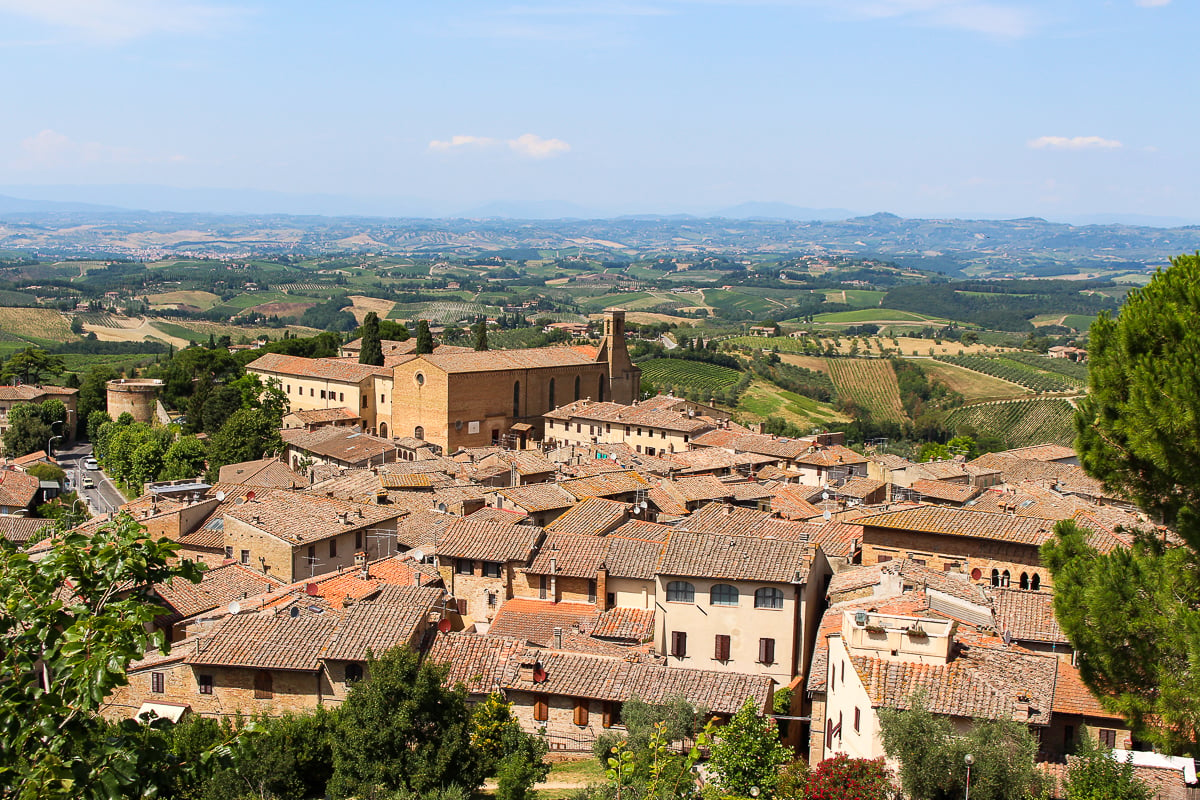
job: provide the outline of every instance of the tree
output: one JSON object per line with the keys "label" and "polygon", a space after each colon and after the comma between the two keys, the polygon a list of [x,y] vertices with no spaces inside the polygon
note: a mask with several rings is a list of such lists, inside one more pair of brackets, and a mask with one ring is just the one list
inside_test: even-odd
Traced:
{"label": "tree", "polygon": [[64,422],[66,418],[66,407],[60,400],[50,399],[39,404],[23,403],[12,407],[8,414],[9,427],[3,436],[5,454],[10,457],[18,457],[46,449],[49,440],[62,427],[54,428],[55,424]]}
{"label": "tree", "polygon": [[803,796],[804,800],[884,800],[893,794],[889,771],[882,758],[873,760],[854,758],[842,753],[819,763],[809,774]]}
{"label": "tree", "polygon": [[0,701],[0,793],[10,798],[106,798],[122,796],[149,796],[169,780],[162,769],[151,769],[162,743],[155,732],[130,720],[115,726],[106,724],[97,711],[111,691],[126,682],[126,668],[152,647],[166,650],[162,632],[151,632],[153,619],[163,610],[145,601],[151,585],[170,579],[200,581],[200,567],[190,560],[173,560],[178,545],[166,539],[152,540],[130,516],[123,514],[91,533],[67,532],[36,562],[6,542],[0,542],[0,652],[3,656],[4,689]]}
{"label": "tree", "polygon": [[158,479],[167,481],[187,479],[203,475],[207,454],[204,443],[194,436],[183,436],[171,444],[164,456],[162,469]]}
{"label": "tree", "polygon": [[370,679],[354,683],[339,712],[333,743],[333,773],[328,792],[335,797],[370,796],[378,790],[424,793],[439,787],[457,785],[472,791],[482,783],[482,757],[471,748],[471,713],[463,686],[448,690],[443,684],[448,668],[419,660],[418,655],[407,647],[394,647],[378,658],[368,652],[367,671]]}
{"label": "tree", "polygon": [[378,315],[373,311],[367,313],[362,326],[361,349],[359,363],[368,365],[381,366],[385,363],[381,344],[380,327]]}
{"label": "tree", "polygon": [[420,320],[418,324],[416,337],[417,341],[415,351],[417,355],[426,354],[432,354],[434,347],[433,339],[427,320]]}
{"label": "tree", "polygon": [[242,394],[237,387],[230,385],[223,385],[214,388],[204,402],[201,410],[202,430],[209,433],[216,433],[234,413],[243,408]]}
{"label": "tree", "polygon": [[[107,410],[107,382],[117,378],[116,372],[106,365],[98,365],[91,368],[81,381],[77,402],[78,420],[89,420],[92,413]],[[93,429],[89,425],[88,431],[89,439]]]}
{"label": "tree", "polygon": [[282,445],[278,430],[266,416],[257,410],[242,409],[233,413],[212,438],[209,445],[208,454],[209,467],[207,477],[211,480],[215,479],[221,466],[262,458],[265,452],[282,450]]}
{"label": "tree", "polygon": [[1132,763],[1115,758],[1113,752],[1089,736],[1085,736],[1077,753],[1068,760],[1067,777],[1064,783],[1064,800],[1151,800],[1156,793],[1135,776]]}
{"label": "tree", "polygon": [[30,347],[16,353],[4,364],[3,369],[0,373],[0,380],[9,383],[18,380],[25,384],[40,383],[44,377],[60,374],[65,366],[62,356],[52,355],[45,350],[38,348]]}
{"label": "tree", "polygon": [[774,719],[760,713],[751,697],[743,705],[719,731],[711,749],[710,765],[720,786],[729,793],[749,797],[753,788],[768,796],[773,795],[779,768],[791,760],[789,750],[780,739]]}
{"label": "tree", "polygon": [[489,349],[488,342],[488,338],[487,323],[486,319],[481,319],[472,327],[474,349],[477,351],[485,351]]}
{"label": "tree", "polygon": [[1195,422],[1200,414],[1200,374],[1194,366],[1200,355],[1200,298],[1194,289],[1200,279],[1199,254],[1173,259],[1171,268],[1158,272],[1144,288],[1131,291],[1117,319],[1103,313],[1090,330],[1089,393],[1080,402],[1075,421],[1081,465],[1110,492],[1126,497],[1175,530],[1186,546],[1166,548],[1155,536],[1140,535],[1133,548],[1098,554],[1072,523],[1056,525],[1057,538],[1043,545],[1042,558],[1054,576],[1056,614],[1068,638],[1078,653],[1081,678],[1106,707],[1125,716],[1137,736],[1167,751],[1200,757],[1200,674],[1192,666],[1200,661],[1200,452],[1200,441]]}

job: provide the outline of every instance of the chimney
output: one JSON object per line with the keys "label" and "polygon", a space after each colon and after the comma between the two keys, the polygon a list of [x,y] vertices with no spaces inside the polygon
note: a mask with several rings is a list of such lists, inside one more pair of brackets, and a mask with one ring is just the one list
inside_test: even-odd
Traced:
{"label": "chimney", "polygon": [[606,564],[602,563],[597,567],[596,588],[596,605],[599,611],[603,612],[607,610],[607,581],[608,573]]}
{"label": "chimney", "polygon": [[362,571],[362,577],[365,579],[369,578],[369,570],[367,564],[367,555],[365,551],[357,551],[354,556],[354,562],[356,567]]}
{"label": "chimney", "polygon": [[555,627],[553,630],[553,647],[556,649],[562,649],[562,642],[563,632],[561,627]]}
{"label": "chimney", "polygon": [[518,680],[522,683],[534,684],[534,673],[536,668],[536,664],[532,662],[524,662],[520,664],[518,675]]}

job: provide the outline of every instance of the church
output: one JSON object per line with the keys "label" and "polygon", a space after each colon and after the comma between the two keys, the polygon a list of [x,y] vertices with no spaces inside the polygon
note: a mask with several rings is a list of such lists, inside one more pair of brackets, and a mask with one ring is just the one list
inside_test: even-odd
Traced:
{"label": "church", "polygon": [[599,346],[579,345],[510,350],[477,351],[456,347],[439,346],[430,354],[414,354],[415,343],[384,342],[384,366],[360,365],[351,347],[344,348],[342,357],[313,359],[269,353],[248,364],[246,370],[265,380],[278,379],[294,411],[343,408],[363,420],[365,429],[384,438],[412,437],[437,445],[448,453],[462,448],[505,444],[515,447],[542,438],[543,415],[554,408],[580,399],[631,404],[640,392],[641,371],[630,360],[626,346],[623,311],[610,311],[604,321],[604,336]]}

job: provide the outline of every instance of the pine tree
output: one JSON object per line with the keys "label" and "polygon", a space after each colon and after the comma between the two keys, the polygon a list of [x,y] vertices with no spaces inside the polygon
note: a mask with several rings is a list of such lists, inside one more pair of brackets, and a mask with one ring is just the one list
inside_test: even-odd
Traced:
{"label": "pine tree", "polygon": [[415,351],[417,355],[426,354],[432,354],[434,347],[434,341],[430,330],[428,321],[422,319],[418,323],[416,338],[417,340]]}
{"label": "pine tree", "polygon": [[485,351],[489,350],[488,340],[487,325],[486,320],[480,320],[474,327],[473,331],[474,337],[474,349],[477,351]]}
{"label": "pine tree", "polygon": [[375,312],[368,312],[363,322],[362,331],[361,347],[359,363],[368,365],[381,366],[385,363],[381,345],[379,318]]}

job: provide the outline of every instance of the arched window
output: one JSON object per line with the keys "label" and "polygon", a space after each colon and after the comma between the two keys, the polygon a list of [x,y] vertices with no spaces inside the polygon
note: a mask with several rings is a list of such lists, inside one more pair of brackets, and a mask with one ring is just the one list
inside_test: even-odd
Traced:
{"label": "arched window", "polygon": [[345,666],[345,683],[351,683],[361,680],[363,676],[363,670],[361,665],[356,663],[347,663]]}
{"label": "arched window", "polygon": [[423,441],[424,437],[424,433],[423,426],[416,426],[414,429],[414,438],[418,439]]}
{"label": "arched window", "polygon": [[710,591],[710,605],[734,606],[738,605],[739,595],[738,591],[734,586],[726,584],[715,584]]}
{"label": "arched window", "polygon": [[771,587],[757,589],[754,596],[754,607],[765,609],[782,609],[784,605],[784,594],[780,589]]}
{"label": "arched window", "polygon": [[1020,585],[1019,583],[1021,589],[1030,589],[1030,582],[1028,573],[1022,572],[1020,578]]}
{"label": "arched window", "polygon": [[598,391],[597,395],[599,402],[605,402],[605,376],[601,375],[598,381]]}
{"label": "arched window", "polygon": [[516,417],[520,416],[520,381],[515,381],[513,389],[513,416]]}
{"label": "arched window", "polygon": [[264,670],[260,670],[255,674],[254,683],[254,695],[256,699],[269,699],[273,698],[273,679],[271,673]]}
{"label": "arched window", "polygon": [[380,422],[379,429],[379,436],[382,438],[387,438],[388,432],[388,427],[386,422]]}
{"label": "arched window", "polygon": [[668,583],[667,588],[667,600],[670,602],[683,602],[692,603],[695,599],[695,591],[694,587],[691,583],[684,581],[673,581]]}
{"label": "arched window", "polygon": [[578,401],[581,397],[581,389],[580,376],[576,376],[574,383],[574,400]]}
{"label": "arched window", "polygon": [[994,587],[998,587],[1001,585],[1000,580],[1000,574],[997,569],[993,569],[991,575],[991,585]]}
{"label": "arched window", "polygon": [[1009,571],[1006,570],[1001,573],[1001,587],[1009,587],[1011,578]]}
{"label": "arched window", "polygon": [[555,379],[551,378],[549,382],[548,401],[549,409],[552,409],[556,408],[555,397]]}
{"label": "arched window", "polygon": [[1036,591],[1040,589],[1040,574],[1034,573],[1031,580],[1031,588]]}

